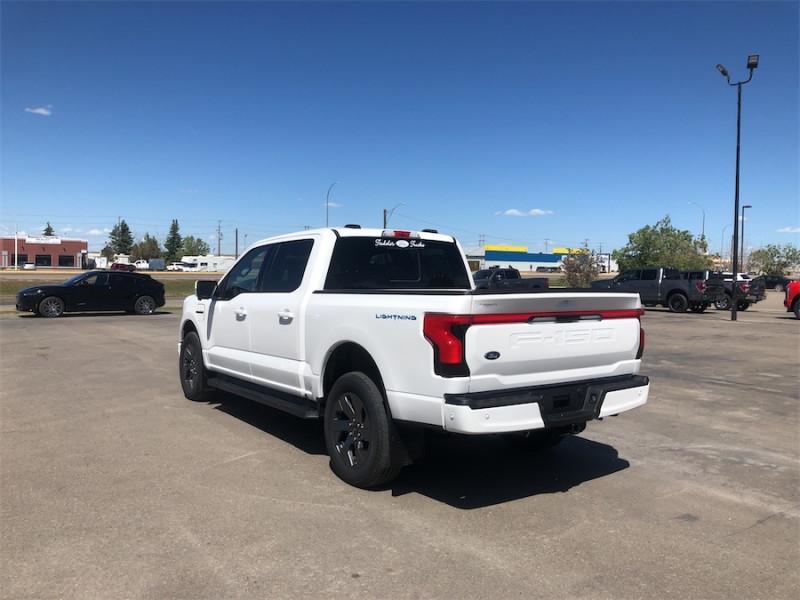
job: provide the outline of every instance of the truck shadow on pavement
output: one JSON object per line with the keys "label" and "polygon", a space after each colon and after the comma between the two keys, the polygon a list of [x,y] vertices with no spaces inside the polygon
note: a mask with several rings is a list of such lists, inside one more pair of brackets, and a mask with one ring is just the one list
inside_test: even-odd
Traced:
{"label": "truck shadow on pavement", "polygon": [[[630,463],[620,457],[614,447],[579,436],[570,436],[555,448],[539,452],[527,452],[514,449],[496,436],[476,437],[433,432],[428,436],[426,456],[403,470],[398,479],[377,491],[390,491],[395,497],[416,493],[460,509],[476,509],[537,495],[565,492],[585,482],[614,474],[629,467]],[[327,456],[321,421],[303,420],[274,409],[228,394],[218,393],[212,402],[216,409],[282,440],[308,454]]]}

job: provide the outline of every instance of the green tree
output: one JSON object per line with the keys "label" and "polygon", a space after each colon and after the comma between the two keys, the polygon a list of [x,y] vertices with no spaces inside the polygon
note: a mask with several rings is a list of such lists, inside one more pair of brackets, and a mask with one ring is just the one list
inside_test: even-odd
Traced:
{"label": "green tree", "polygon": [[592,280],[598,276],[599,268],[596,255],[589,250],[588,246],[585,242],[582,248],[569,254],[562,259],[562,268],[565,274],[566,283],[568,287],[581,288],[589,287]]}
{"label": "green tree", "polygon": [[114,249],[108,244],[106,244],[99,254],[106,258],[109,264],[113,262],[115,254]]}
{"label": "green tree", "polygon": [[200,238],[197,238],[193,236],[186,236],[183,240],[181,255],[184,256],[189,256],[206,255],[210,253],[210,248],[208,244]]}
{"label": "green tree", "polygon": [[704,253],[705,241],[701,238],[694,238],[691,232],[687,230],[680,230],[672,226],[669,216],[665,216],[653,226],[648,225],[629,235],[629,240],[625,247],[614,251],[612,255],[621,270],[638,267],[653,266],[666,266],[682,269],[699,269],[709,267],[712,260]]}
{"label": "green tree", "polygon": [[124,219],[112,228],[112,229],[109,235],[109,244],[116,254],[130,254],[134,243],[133,236],[129,227]]}
{"label": "green tree", "polygon": [[182,250],[183,241],[179,231],[179,225],[177,219],[173,219],[165,242],[165,257],[168,263],[180,260],[182,257],[181,248]]}
{"label": "green tree", "polygon": [[770,275],[783,275],[787,272],[800,264],[800,250],[790,243],[782,246],[770,244],[751,253],[748,259],[748,270],[754,271]]}
{"label": "green tree", "polygon": [[54,230],[50,223],[49,224],[49,220],[43,230],[43,235],[46,236],[53,236],[54,234]]}
{"label": "green tree", "polygon": [[132,248],[130,253],[133,260],[149,260],[153,258],[160,258],[162,255],[162,250],[157,239],[147,233],[146,233],[140,242],[136,243]]}

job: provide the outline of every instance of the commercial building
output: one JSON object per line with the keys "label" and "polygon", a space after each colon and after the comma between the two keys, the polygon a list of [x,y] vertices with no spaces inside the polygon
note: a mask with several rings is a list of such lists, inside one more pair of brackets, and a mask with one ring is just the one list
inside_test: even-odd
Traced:
{"label": "commercial building", "polygon": [[0,238],[0,268],[12,268],[15,264],[15,254],[16,256],[16,265],[21,268],[25,263],[32,263],[41,268],[85,268],[86,255],[88,254],[88,240],[68,239],[54,236],[22,237],[6,236]]}
{"label": "commercial building", "polygon": [[530,271],[534,272],[538,269],[560,269],[562,262],[563,254],[555,253],[529,253],[527,247],[523,246],[487,245],[485,247],[482,267],[486,268],[494,266],[511,267],[523,272]]}

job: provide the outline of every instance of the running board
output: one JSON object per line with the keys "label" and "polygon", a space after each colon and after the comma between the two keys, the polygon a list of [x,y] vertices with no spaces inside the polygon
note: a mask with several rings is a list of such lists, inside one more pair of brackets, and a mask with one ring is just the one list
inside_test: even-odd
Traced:
{"label": "running board", "polygon": [[221,374],[216,374],[208,378],[207,383],[210,387],[242,397],[288,413],[304,419],[316,419],[320,416],[316,403],[301,397],[295,396],[256,384]]}

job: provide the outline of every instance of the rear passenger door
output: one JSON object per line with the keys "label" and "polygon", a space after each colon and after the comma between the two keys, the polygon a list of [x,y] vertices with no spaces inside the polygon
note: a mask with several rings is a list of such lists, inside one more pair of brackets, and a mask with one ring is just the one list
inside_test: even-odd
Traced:
{"label": "rear passenger door", "polygon": [[139,282],[138,277],[120,273],[110,273],[110,285],[108,294],[105,300],[107,310],[129,310],[133,308],[134,300]]}
{"label": "rear passenger door", "polygon": [[641,301],[648,304],[659,302],[660,298],[659,287],[659,269],[642,269],[639,283],[637,287],[640,295]]}
{"label": "rear passenger door", "polygon": [[303,283],[308,265],[313,262],[314,238],[282,242],[276,245],[275,253],[262,278],[258,292],[250,297],[251,315],[251,371],[255,382],[283,391],[296,394],[302,393],[301,376],[303,361],[301,338],[304,332],[303,304],[307,296]]}

